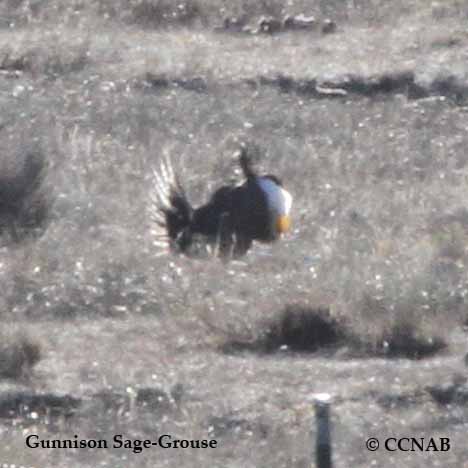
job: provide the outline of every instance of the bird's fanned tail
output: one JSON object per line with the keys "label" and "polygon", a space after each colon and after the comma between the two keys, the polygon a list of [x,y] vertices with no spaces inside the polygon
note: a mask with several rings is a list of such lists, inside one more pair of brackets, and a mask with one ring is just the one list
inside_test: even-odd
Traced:
{"label": "bird's fanned tail", "polygon": [[158,169],[153,169],[153,182],[150,199],[150,219],[153,225],[151,231],[155,239],[154,244],[160,247],[168,247],[172,250],[184,250],[185,239],[191,222],[193,210],[180,183],[169,158],[166,157],[162,159]]}

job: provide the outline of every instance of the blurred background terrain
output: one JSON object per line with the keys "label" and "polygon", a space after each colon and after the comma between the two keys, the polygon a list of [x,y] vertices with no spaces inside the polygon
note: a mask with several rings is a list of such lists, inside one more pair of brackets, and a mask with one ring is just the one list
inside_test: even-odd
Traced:
{"label": "blurred background terrain", "polygon": [[[2,319],[0,350],[0,463],[41,467],[151,466],[310,467],[314,430],[311,394],[329,391],[333,396],[334,456],[337,467],[460,466],[467,459],[468,387],[465,366],[468,280],[468,132],[468,4],[455,0],[313,0],[309,1],[135,0],[42,1],[7,0],[0,3],[0,308]],[[171,158],[194,204],[203,203],[216,187],[236,177],[232,154],[242,140],[261,147],[263,169],[280,176],[293,197],[293,231],[274,247],[258,245],[243,259],[226,265],[215,259],[191,259],[171,255],[156,245],[148,215],[153,171],[163,154]],[[33,432],[47,438],[111,438],[117,433],[144,440],[165,433],[181,438],[217,438],[218,449],[196,451],[148,449],[138,455],[125,450],[26,450],[25,437]],[[451,437],[450,452],[367,452],[364,441],[369,437]],[[297,14],[315,18],[306,28],[286,27]]]}

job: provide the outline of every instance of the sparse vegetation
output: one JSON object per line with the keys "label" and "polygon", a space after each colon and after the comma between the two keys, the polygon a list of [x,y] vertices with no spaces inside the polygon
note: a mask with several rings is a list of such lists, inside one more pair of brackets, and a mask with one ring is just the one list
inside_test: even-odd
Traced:
{"label": "sparse vegetation", "polygon": [[0,225],[3,234],[7,230],[12,241],[18,242],[29,233],[43,230],[49,220],[49,216],[52,200],[51,196],[47,192],[44,184],[46,167],[44,156],[39,153],[29,153],[22,158],[15,159],[4,157],[0,169]]}
{"label": "sparse vegetation", "polygon": [[373,357],[377,356],[390,358],[401,357],[412,359],[419,359],[434,355],[447,347],[447,343],[441,333],[431,329],[433,324],[424,324],[422,317],[409,311],[396,313],[386,310],[387,320],[378,315],[379,307],[376,303],[370,312],[377,316],[369,322],[361,322],[363,316],[358,314],[360,319],[348,320],[344,317],[337,318],[332,316],[329,309],[299,304],[290,304],[268,321],[260,321],[256,326],[260,329],[252,334],[252,325],[236,331],[218,330],[225,338],[221,348],[224,352],[233,353],[246,351],[260,354],[288,352],[312,353],[322,350],[331,350],[343,357]]}
{"label": "sparse vegetation", "polygon": [[283,346],[294,351],[311,351],[319,349],[326,346],[335,344],[344,338],[343,326],[335,319],[331,316],[329,310],[322,308],[315,309],[296,304],[286,306],[282,312],[278,322],[271,324],[267,332],[265,345],[267,349],[278,348]]}
{"label": "sparse vegetation", "polygon": [[273,318],[258,325],[261,330],[252,337],[238,337],[225,333],[227,339],[221,348],[226,352],[248,351],[260,353],[272,353],[289,351],[298,352],[313,352],[328,346],[344,344],[347,332],[345,326],[330,315],[330,311],[325,308],[316,308],[299,304],[289,304]]}
{"label": "sparse vegetation", "polygon": [[[372,435],[433,436],[438,430],[450,435],[453,449],[444,455],[443,466],[457,466],[466,456],[466,384],[450,380],[465,370],[468,277],[467,218],[466,31],[467,6],[458,1],[269,1],[113,1],[33,2],[20,0],[0,2],[0,312],[3,324],[32,334],[6,336],[0,346],[0,425],[10,428],[2,438],[0,461],[27,466],[117,466],[126,455],[126,466],[306,467],[310,464],[311,393],[326,391],[334,394],[336,466],[417,466],[434,461],[424,455],[364,452],[363,440]],[[279,175],[293,195],[294,232],[273,247],[256,245],[246,258],[225,265],[213,259],[196,260],[171,255],[157,247],[147,215],[152,185],[151,169],[164,153],[173,160],[194,202],[200,202],[225,180],[236,177],[230,154],[237,141],[249,141],[261,148],[263,168]],[[120,451],[64,452],[56,459],[47,451],[25,450],[23,432],[33,427],[46,436],[112,437],[116,432],[147,438],[157,433],[220,438],[217,452],[146,451],[138,456]],[[301,13],[337,23],[336,34],[294,31],[274,36],[215,32],[227,17],[242,18],[255,25],[262,14],[276,18]]]}
{"label": "sparse vegetation", "polygon": [[3,331],[0,346],[0,378],[17,379],[27,379],[31,377],[32,369],[41,360],[41,347],[39,343],[27,335],[19,333],[15,334]]}
{"label": "sparse vegetation", "polygon": [[431,356],[435,354],[442,349],[446,348],[447,344],[444,339],[438,336],[426,336],[421,333],[419,329],[419,322],[409,321],[404,319],[394,324],[388,331],[384,331],[380,344],[380,348],[383,355],[387,355],[391,357],[398,357],[421,358]]}

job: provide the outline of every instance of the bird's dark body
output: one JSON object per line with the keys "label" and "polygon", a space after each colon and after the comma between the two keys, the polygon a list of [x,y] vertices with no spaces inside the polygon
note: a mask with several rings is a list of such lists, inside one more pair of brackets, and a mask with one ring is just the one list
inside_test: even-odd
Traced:
{"label": "bird's dark body", "polygon": [[[246,179],[242,185],[227,185],[216,190],[207,203],[198,208],[193,209],[179,183],[174,184],[171,188],[169,199],[169,206],[161,208],[170,243],[173,249],[187,254],[195,237],[203,236],[209,244],[216,246],[220,257],[226,258],[243,256],[249,249],[253,241],[270,242],[276,240],[279,236],[272,221],[267,199],[258,182],[258,177],[252,168],[250,161],[244,152],[239,159]],[[275,176],[263,176],[280,186],[281,182]]]}

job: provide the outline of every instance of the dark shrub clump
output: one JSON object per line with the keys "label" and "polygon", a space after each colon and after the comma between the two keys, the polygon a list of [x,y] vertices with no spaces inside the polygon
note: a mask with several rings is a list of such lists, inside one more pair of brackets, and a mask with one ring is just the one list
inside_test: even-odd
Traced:
{"label": "dark shrub clump", "polygon": [[305,305],[293,304],[285,307],[278,318],[270,326],[266,336],[264,345],[268,349],[273,349],[285,346],[292,351],[304,351],[306,352],[315,351],[322,347],[336,344],[345,337],[345,332],[341,323],[332,316],[329,309],[320,307],[316,308]]}
{"label": "dark shrub clump", "polygon": [[25,336],[22,336],[14,338],[2,337],[2,343],[0,343],[0,378],[9,378],[14,379],[28,377],[34,365],[40,361],[41,357],[41,348],[38,343]]}
{"label": "dark shrub clump", "polygon": [[45,159],[41,153],[30,153],[25,157],[22,166],[16,165],[9,169],[5,161],[1,161],[0,168],[0,235],[7,231],[13,241],[18,242],[25,238],[28,234],[43,229],[47,223],[49,217],[51,201],[49,196],[46,192],[44,181],[46,170]]}
{"label": "dark shrub clump", "polygon": [[420,331],[416,323],[408,321],[398,321],[386,332],[384,332],[380,344],[380,352],[376,354],[384,354],[390,357],[404,357],[414,359],[419,359],[431,356],[448,346],[441,337],[435,336],[428,336]]}
{"label": "dark shrub clump", "polygon": [[270,353],[278,351],[313,352],[325,347],[339,344],[346,336],[344,324],[332,316],[328,308],[296,304],[286,305],[279,315],[260,325],[263,331],[251,340],[233,339],[223,345],[223,350],[227,352],[244,351],[250,351],[262,353]]}

